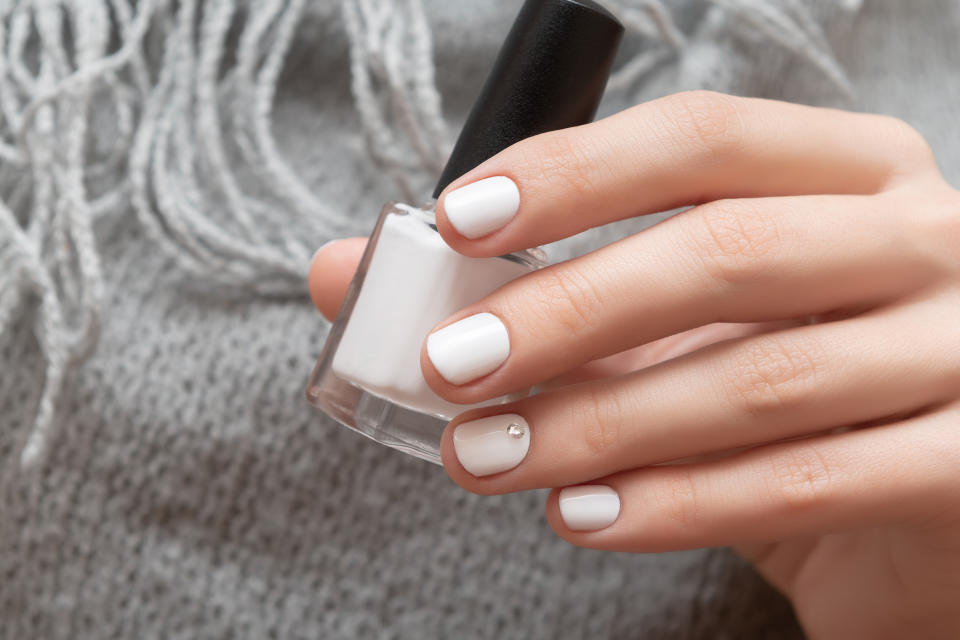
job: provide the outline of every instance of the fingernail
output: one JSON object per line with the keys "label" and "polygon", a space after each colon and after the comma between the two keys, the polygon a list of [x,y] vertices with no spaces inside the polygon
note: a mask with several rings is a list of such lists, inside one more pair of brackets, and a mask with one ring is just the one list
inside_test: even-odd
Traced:
{"label": "fingernail", "polygon": [[488,234],[506,225],[518,211],[520,194],[517,186],[511,179],[504,176],[495,176],[478,181],[452,191],[444,197],[443,206],[447,219],[460,234],[469,239],[476,239]]}
{"label": "fingernail", "polygon": [[474,476],[484,476],[502,472],[516,467],[525,457],[528,451],[530,442],[530,429],[525,419],[517,414],[502,414],[463,423],[454,428],[453,438],[455,453],[461,465]]}
{"label": "fingernail", "polygon": [[463,384],[492,372],[506,360],[510,351],[509,338],[505,325],[495,315],[488,313],[479,313],[451,324],[431,334],[427,341],[427,354],[432,364],[444,379],[455,385]]}
{"label": "fingernail", "polygon": [[576,531],[590,531],[602,529],[610,525],[616,521],[619,515],[621,505],[619,496],[611,487],[603,485],[581,485],[562,489],[559,495],[559,507],[564,524],[570,529]]}

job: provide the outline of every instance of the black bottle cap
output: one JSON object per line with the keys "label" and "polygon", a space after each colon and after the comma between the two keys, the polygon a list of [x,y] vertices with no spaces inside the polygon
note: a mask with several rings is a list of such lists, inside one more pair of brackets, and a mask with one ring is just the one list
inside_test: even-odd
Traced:
{"label": "black bottle cap", "polygon": [[525,138],[545,132],[592,122],[601,98],[624,28],[609,11],[593,0],[526,0],[509,33],[442,173],[433,195],[437,197],[449,183],[505,148]]}

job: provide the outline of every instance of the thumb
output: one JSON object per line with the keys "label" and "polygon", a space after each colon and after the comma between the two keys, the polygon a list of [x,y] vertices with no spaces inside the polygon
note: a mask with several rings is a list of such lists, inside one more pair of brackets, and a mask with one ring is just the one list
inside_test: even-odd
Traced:
{"label": "thumb", "polygon": [[335,317],[345,297],[348,288],[366,247],[367,238],[349,238],[333,241],[322,246],[312,258],[309,270],[308,281],[309,292],[314,304],[324,317],[332,321]]}

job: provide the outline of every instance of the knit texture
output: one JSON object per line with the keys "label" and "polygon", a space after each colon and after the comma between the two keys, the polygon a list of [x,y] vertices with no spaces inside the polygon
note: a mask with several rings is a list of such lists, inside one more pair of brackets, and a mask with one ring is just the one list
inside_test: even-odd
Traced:
{"label": "knit texture", "polygon": [[[800,638],[788,605],[746,565],[724,549],[644,556],[569,548],[543,522],[543,493],[478,498],[451,485],[442,470],[382,447],[338,426],[306,405],[303,387],[329,328],[306,299],[305,270],[313,249],[332,237],[368,233],[384,200],[418,201],[427,194],[519,4],[510,0],[460,3],[425,0],[250,0],[0,0],[0,638]],[[960,71],[955,52],[960,6],[951,0],[622,0],[608,2],[629,28],[600,115],[679,89],[702,88],[888,113],[905,118],[928,137],[949,180],[960,183]],[[650,224],[657,216],[609,226],[548,247],[555,259],[573,255]]]}

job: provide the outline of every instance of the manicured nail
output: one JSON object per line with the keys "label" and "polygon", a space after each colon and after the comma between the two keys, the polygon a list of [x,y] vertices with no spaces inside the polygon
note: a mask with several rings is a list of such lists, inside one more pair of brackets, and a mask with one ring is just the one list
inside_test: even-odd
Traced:
{"label": "manicured nail", "polygon": [[525,419],[516,414],[502,414],[488,417],[460,424],[454,430],[453,436],[454,448],[458,459],[463,467],[474,476],[484,476],[502,472],[516,467],[526,456],[530,443],[530,429]]}
{"label": "manicured nail", "polygon": [[618,495],[611,487],[603,485],[581,485],[562,489],[559,495],[559,506],[562,519],[568,528],[575,531],[590,531],[602,529],[610,525],[617,520],[620,510],[620,499]]}
{"label": "manicured nail", "polygon": [[469,239],[480,238],[502,227],[512,219],[518,210],[520,194],[517,186],[511,179],[504,176],[494,176],[470,184],[450,192],[444,197],[443,208],[450,223],[460,234]]}
{"label": "manicured nail", "polygon": [[495,315],[488,313],[479,313],[456,322],[433,333],[427,338],[427,354],[432,364],[445,380],[455,385],[463,384],[492,372],[506,360],[510,351],[509,337],[505,325]]}

